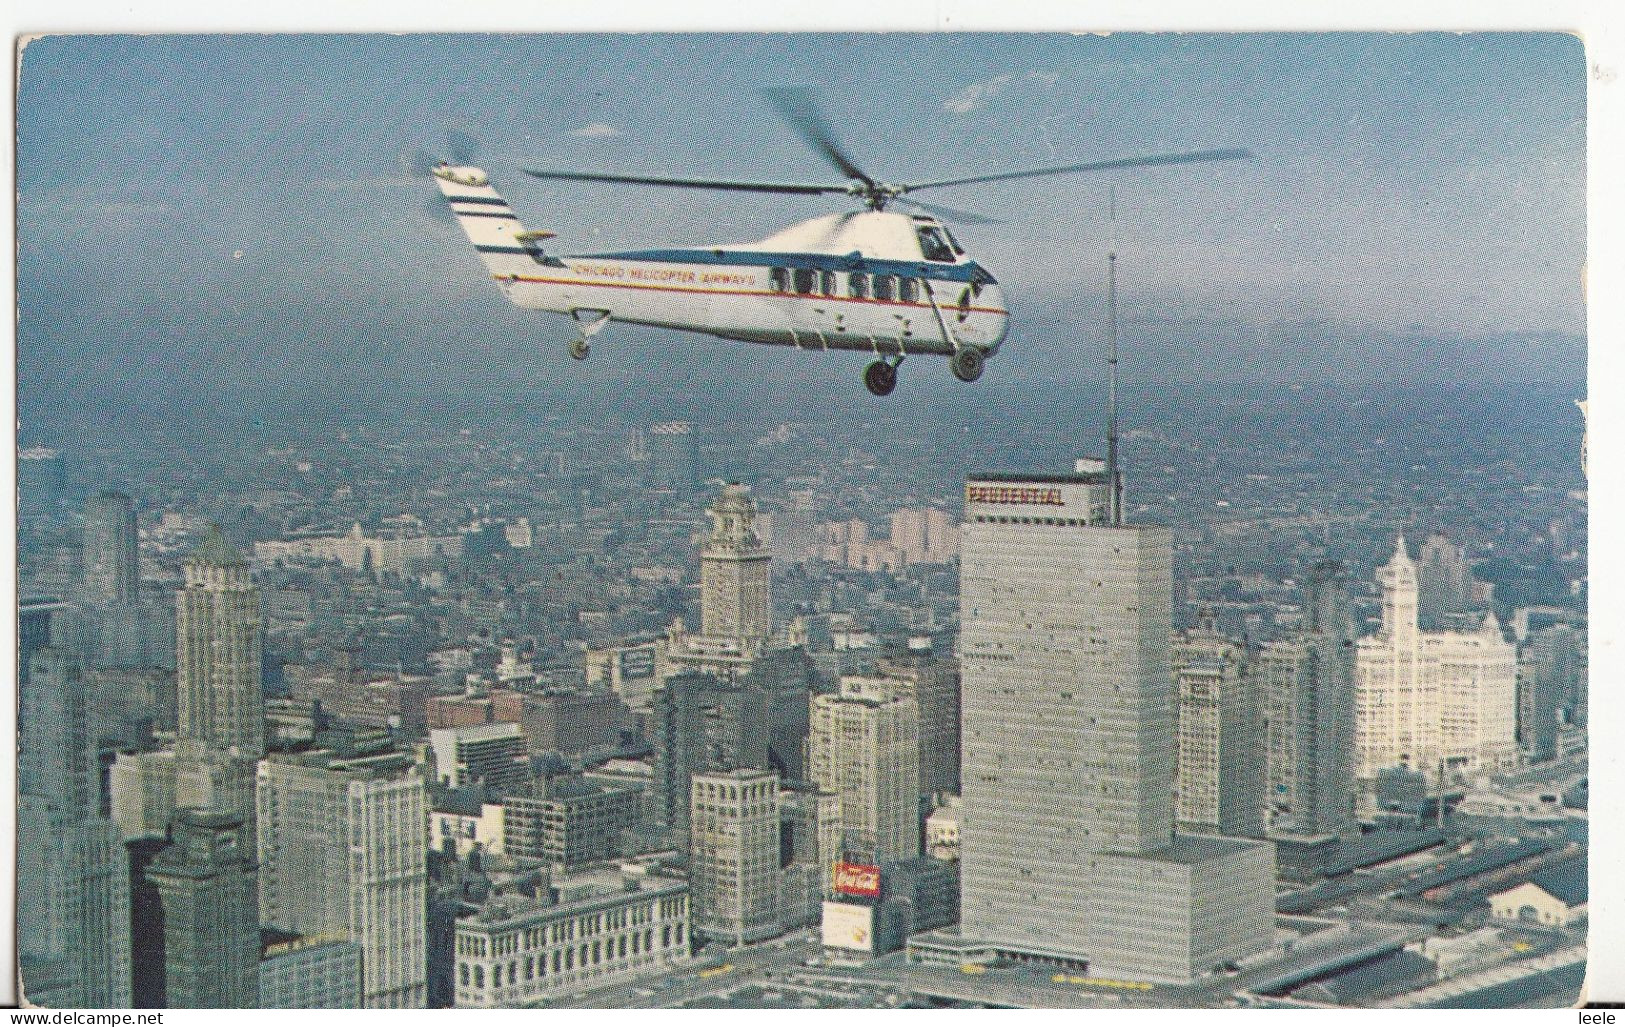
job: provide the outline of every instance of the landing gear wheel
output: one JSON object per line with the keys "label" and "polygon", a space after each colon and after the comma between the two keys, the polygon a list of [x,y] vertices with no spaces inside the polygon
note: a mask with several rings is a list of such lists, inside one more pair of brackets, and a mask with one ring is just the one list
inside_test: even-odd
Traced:
{"label": "landing gear wheel", "polygon": [[895,366],[878,360],[867,366],[864,375],[864,381],[867,388],[874,395],[884,397],[894,392],[897,380],[897,372]]}
{"label": "landing gear wheel", "polygon": [[570,343],[569,350],[571,357],[579,361],[586,360],[590,353],[590,345],[588,341],[585,337],[578,337]]}
{"label": "landing gear wheel", "polygon": [[981,350],[969,346],[956,352],[951,359],[950,368],[954,376],[963,382],[974,382],[982,376],[984,369],[985,357]]}

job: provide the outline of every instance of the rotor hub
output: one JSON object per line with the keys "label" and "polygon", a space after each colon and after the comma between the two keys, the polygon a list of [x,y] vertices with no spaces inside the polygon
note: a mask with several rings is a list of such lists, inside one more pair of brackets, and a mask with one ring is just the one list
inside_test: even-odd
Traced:
{"label": "rotor hub", "polygon": [[870,182],[854,181],[848,185],[848,190],[851,195],[861,198],[871,210],[879,212],[884,210],[888,202],[901,196],[910,190],[907,186],[881,182]]}

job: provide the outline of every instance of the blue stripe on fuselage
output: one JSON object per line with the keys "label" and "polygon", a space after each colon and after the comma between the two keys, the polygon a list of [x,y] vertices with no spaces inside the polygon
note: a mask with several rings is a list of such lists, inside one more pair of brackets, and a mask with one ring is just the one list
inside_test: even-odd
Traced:
{"label": "blue stripe on fuselage", "polygon": [[997,284],[992,276],[974,262],[956,265],[868,258],[854,253],[845,255],[786,252],[733,251],[709,249],[665,249],[565,255],[563,259],[621,260],[722,266],[783,268],[896,275],[959,282],[980,281],[984,284]]}

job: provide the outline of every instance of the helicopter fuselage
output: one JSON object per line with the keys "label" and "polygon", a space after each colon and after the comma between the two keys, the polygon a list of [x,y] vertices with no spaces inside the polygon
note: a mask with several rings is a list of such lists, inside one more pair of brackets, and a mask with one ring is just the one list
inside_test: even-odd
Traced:
{"label": "helicopter fuselage", "polygon": [[967,256],[936,218],[885,211],[852,212],[803,221],[761,242],[569,255],[547,254],[538,243],[549,234],[524,231],[517,217],[476,169],[454,169],[462,174],[437,174],[443,193],[496,283],[515,306],[570,315],[595,331],[605,322],[620,322],[708,335],[733,340],[819,350],[851,350],[896,357],[914,354],[953,355],[968,348],[992,355],[1006,336],[1008,316],[1002,292],[993,277]]}
{"label": "helicopter fuselage", "polygon": [[949,355],[967,344],[994,353],[1005,336],[1007,316],[997,284],[974,264],[940,267],[894,261],[804,253],[737,252],[719,248],[707,250],[660,250],[532,258],[536,266],[492,274],[512,302],[519,307],[571,314],[605,311],[613,321],[706,334],[726,339],[820,350],[849,350],[889,354],[927,353]]}

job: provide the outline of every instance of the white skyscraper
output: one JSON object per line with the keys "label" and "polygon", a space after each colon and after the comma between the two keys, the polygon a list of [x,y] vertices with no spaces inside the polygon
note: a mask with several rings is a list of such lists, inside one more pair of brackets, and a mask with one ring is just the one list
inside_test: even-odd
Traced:
{"label": "white skyscraper", "polygon": [[809,739],[809,776],[820,788],[838,796],[842,855],[861,863],[878,865],[913,858],[920,853],[919,705],[914,698],[899,694],[906,683],[881,678],[843,677],[839,695],[817,695],[812,702]]}
{"label": "white skyscraper", "polygon": [[118,754],[110,772],[110,783],[112,814],[126,840],[164,837],[171,817],[178,809],[176,755],[172,749],[147,752]]}
{"label": "white skyscraper", "polygon": [[1147,979],[1185,980],[1269,945],[1273,915],[1273,847],[1264,842],[1174,835],[1174,686],[1170,663],[1171,541],[1164,528],[1109,524],[1107,474],[1090,471],[1059,475],[983,475],[968,479],[961,539],[962,778],[961,941],[980,950],[1040,956]]}
{"label": "white skyscraper", "polygon": [[1378,633],[1359,640],[1356,669],[1356,748],[1358,777],[1370,781],[1384,768],[1402,765],[1423,773],[1430,782],[1501,770],[1512,766],[1516,758],[1516,648],[1503,639],[1498,622],[1489,614],[1477,632],[1421,632],[1418,626],[1418,588],[1416,571],[1401,536],[1391,561],[1378,570],[1377,578],[1382,591],[1382,626]]}
{"label": "white skyscraper", "polygon": [[362,947],[362,1000],[366,1008],[422,1008],[426,1001],[426,936],[428,804],[424,781],[409,756],[392,752],[348,758],[331,750],[299,754],[273,754],[259,765],[258,824],[261,917],[270,926],[303,934],[347,938]]}

